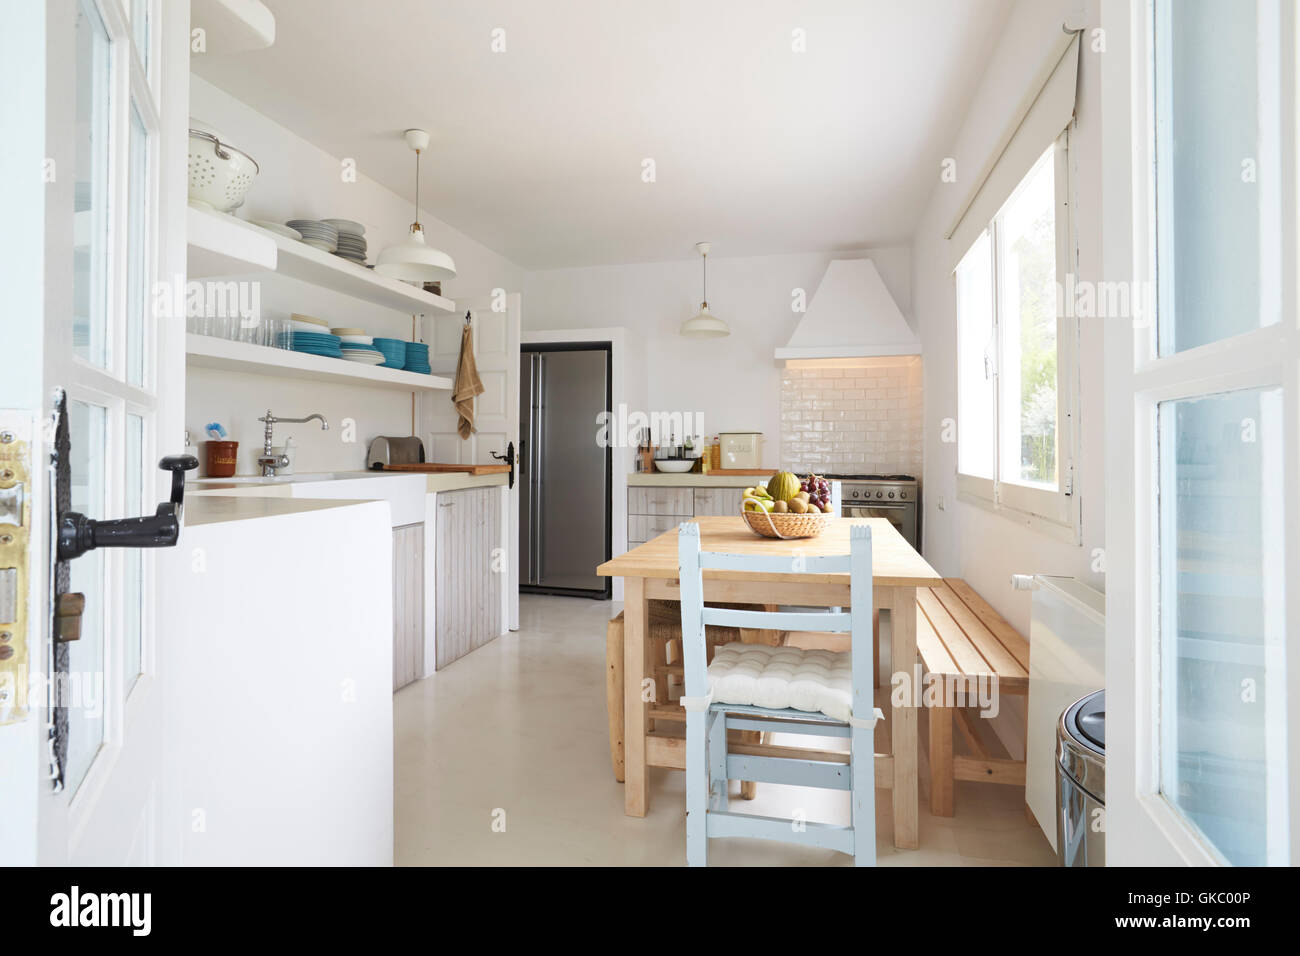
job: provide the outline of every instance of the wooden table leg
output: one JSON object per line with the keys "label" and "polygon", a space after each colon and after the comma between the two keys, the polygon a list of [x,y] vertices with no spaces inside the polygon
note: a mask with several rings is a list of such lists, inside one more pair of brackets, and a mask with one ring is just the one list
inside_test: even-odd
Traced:
{"label": "wooden table leg", "polygon": [[646,762],[646,705],[642,698],[642,685],[646,672],[646,652],[649,627],[649,606],[645,596],[645,579],[638,577],[625,577],[624,582],[624,762],[625,815],[644,817],[648,809],[648,780]]}
{"label": "wooden table leg", "polygon": [[914,680],[914,664],[917,658],[916,635],[916,588],[894,587],[891,602],[891,666],[895,674],[904,674],[911,690],[907,706],[895,707],[892,712],[893,722],[892,731],[894,780],[892,793],[895,847],[915,850],[919,845],[918,820],[919,789],[918,784],[918,716],[916,708],[920,701],[921,687],[910,687]]}
{"label": "wooden table leg", "polygon": [[609,741],[612,767],[616,781],[622,782],[624,777],[624,623],[621,616],[610,621],[607,630],[606,664],[607,668],[606,699],[609,728]]}

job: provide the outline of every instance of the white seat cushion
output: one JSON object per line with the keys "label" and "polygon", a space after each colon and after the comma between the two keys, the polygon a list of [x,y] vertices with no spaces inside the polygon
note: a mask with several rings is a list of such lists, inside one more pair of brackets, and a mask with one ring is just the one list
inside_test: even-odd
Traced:
{"label": "white seat cushion", "polygon": [[707,671],[713,702],[777,709],[791,709],[822,714],[846,722],[852,713],[852,673],[850,653],[732,642],[718,647]]}

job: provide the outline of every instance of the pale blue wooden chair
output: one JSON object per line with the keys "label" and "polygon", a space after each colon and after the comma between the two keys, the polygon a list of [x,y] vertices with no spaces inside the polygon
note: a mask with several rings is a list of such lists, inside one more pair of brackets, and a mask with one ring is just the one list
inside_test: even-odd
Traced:
{"label": "pale blue wooden chair", "polygon": [[[687,861],[692,866],[706,866],[708,839],[723,837],[749,837],[828,848],[853,855],[857,866],[875,866],[874,724],[883,717],[873,700],[872,603],[872,544],[870,527],[852,526],[849,555],[803,557],[796,568],[787,557],[702,552],[698,524],[687,522],[679,527],[679,560],[685,695],[679,701],[686,711]],[[705,625],[852,634],[850,706],[841,717],[795,708],[777,709],[715,700],[706,658]],[[852,606],[849,611],[769,612],[707,607],[703,601],[703,570],[726,570],[762,573],[850,573]],[[737,779],[851,791],[851,825],[844,826],[728,812],[728,779]],[[728,754],[728,729],[789,733],[850,739],[850,764],[813,759]],[[781,652],[786,665],[799,654],[814,655],[791,648],[765,648],[754,655]],[[726,676],[715,661],[715,679]]]}

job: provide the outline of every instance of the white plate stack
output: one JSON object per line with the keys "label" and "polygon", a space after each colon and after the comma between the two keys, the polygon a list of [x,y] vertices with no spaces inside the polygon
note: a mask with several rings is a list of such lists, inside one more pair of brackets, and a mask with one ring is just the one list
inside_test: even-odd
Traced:
{"label": "white plate stack", "polygon": [[305,244],[332,254],[337,249],[339,236],[337,228],[328,222],[311,220],[289,220],[286,225],[300,233]]}
{"label": "white plate stack", "polygon": [[361,265],[365,265],[367,250],[367,242],[364,235],[365,227],[357,222],[344,219],[328,219],[323,222],[334,227],[337,231],[337,247],[335,255]]}

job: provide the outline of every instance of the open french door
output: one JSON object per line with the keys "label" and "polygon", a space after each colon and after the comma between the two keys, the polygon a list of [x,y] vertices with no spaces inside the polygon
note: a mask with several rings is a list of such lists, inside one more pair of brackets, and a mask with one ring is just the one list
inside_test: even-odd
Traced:
{"label": "open french door", "polygon": [[507,493],[508,523],[500,572],[508,575],[504,619],[511,631],[519,628],[519,559],[515,545],[518,540],[519,512],[519,363],[521,328],[521,295],[500,290],[488,296],[457,298],[457,314],[425,317],[425,329],[434,374],[454,376],[467,314],[472,327],[476,366],[485,390],[475,401],[475,432],[463,440],[456,431],[457,415],[448,393],[426,393],[421,408],[421,429],[429,461],[444,463],[510,463],[513,469]]}
{"label": "open french door", "polygon": [[1129,323],[1113,318],[1106,331],[1107,537],[1107,695],[1106,854],[1110,865],[1228,864],[1293,865],[1300,861],[1300,508],[1300,325],[1297,313],[1297,26],[1295,5],[1281,0],[1203,2],[1106,0],[1101,11],[1109,48],[1102,60],[1106,279],[1134,281],[1156,307]]}
{"label": "open french door", "polygon": [[6,90],[5,140],[23,172],[4,170],[14,234],[21,234],[13,293],[17,308],[0,327],[0,447],[8,460],[0,470],[0,581],[6,670],[0,677],[0,800],[7,808],[0,829],[0,857],[5,863],[145,865],[157,859],[162,794],[159,623],[155,616],[154,549],[176,541],[186,460],[168,459],[169,474],[160,473],[157,461],[182,445],[183,340],[153,308],[155,285],[184,277],[184,138],[188,76],[188,5],[148,0],[49,0],[9,6],[0,46]]}

